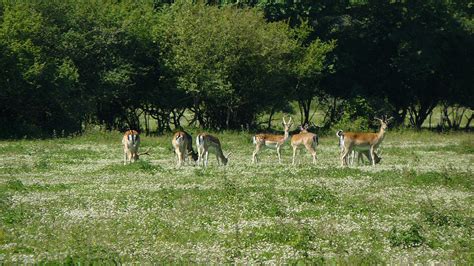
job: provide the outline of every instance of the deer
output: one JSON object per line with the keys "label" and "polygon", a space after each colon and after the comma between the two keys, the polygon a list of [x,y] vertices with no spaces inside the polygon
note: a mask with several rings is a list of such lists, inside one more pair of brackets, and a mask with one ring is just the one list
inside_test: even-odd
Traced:
{"label": "deer", "polygon": [[[364,162],[364,155],[370,162],[370,157],[369,150],[363,151],[357,151],[353,150],[350,156],[349,160],[349,164],[352,165],[354,164],[354,160],[357,156],[357,163],[359,164]],[[374,150],[374,156],[375,164],[378,164],[381,160],[382,159]]]}
{"label": "deer", "polygon": [[348,158],[352,151],[356,151],[364,153],[368,153],[369,160],[374,167],[376,163],[376,156],[375,151],[383,141],[388,124],[392,117],[384,121],[379,118],[374,118],[380,122],[380,129],[378,133],[372,133],[364,132],[360,133],[346,132],[339,130],[336,134],[339,138],[339,144],[341,152],[341,165],[343,166],[348,164]]}
{"label": "deer", "polygon": [[319,139],[317,135],[308,131],[309,126],[310,125],[306,124],[303,126],[299,126],[300,132],[301,133],[296,134],[291,137],[291,145],[293,149],[293,158],[292,162],[293,166],[295,163],[295,159],[297,150],[299,146],[304,145],[307,150],[311,155],[313,159],[311,163],[316,164],[316,152],[315,148],[319,143]]}
{"label": "deer", "polygon": [[[359,151],[353,150],[348,158],[348,162],[349,166],[354,164],[354,159],[357,155],[357,163],[363,162],[363,156],[365,155],[369,160],[370,162],[370,157],[369,150],[363,151]],[[343,144],[344,142],[344,138],[342,134],[340,134],[344,131],[340,130],[336,133],[336,135],[339,139],[339,145],[341,154],[344,150],[344,146]],[[382,158],[378,156],[376,152],[374,150],[374,154],[375,164],[378,164],[381,160]]]}
{"label": "deer", "polygon": [[173,135],[172,140],[172,145],[177,156],[177,166],[181,166],[185,163],[185,158],[187,157],[194,162],[198,160],[198,154],[193,150],[192,143],[192,136],[186,132],[184,131],[178,131]]}
{"label": "deer", "polygon": [[136,130],[129,130],[124,133],[124,135],[122,139],[122,143],[124,147],[124,166],[125,164],[134,162],[139,159],[139,156],[142,155],[148,154],[149,150],[146,151],[142,153],[139,153],[138,151],[140,143],[140,139],[139,134]]}
{"label": "deer", "polygon": [[252,137],[253,144],[257,146],[256,147],[253,153],[252,158],[252,163],[257,163],[257,155],[262,148],[275,148],[277,152],[278,156],[279,163],[281,164],[281,154],[280,152],[281,146],[285,144],[289,137],[289,130],[292,125],[292,118],[290,117],[288,123],[283,117],[284,135],[269,134],[261,133]]}
{"label": "deer", "polygon": [[201,133],[196,136],[196,141],[198,153],[198,165],[202,164],[204,167],[208,167],[208,158],[209,152],[215,153],[218,165],[222,162],[224,166],[228,163],[230,154],[232,153],[228,153],[226,157],[222,150],[220,142],[218,138],[214,136],[207,133]]}

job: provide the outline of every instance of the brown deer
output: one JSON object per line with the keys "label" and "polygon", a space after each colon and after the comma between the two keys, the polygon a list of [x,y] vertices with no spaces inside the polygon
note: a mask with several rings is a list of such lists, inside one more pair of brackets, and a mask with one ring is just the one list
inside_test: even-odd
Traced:
{"label": "brown deer", "polygon": [[308,131],[309,124],[304,126],[300,126],[300,133],[296,134],[291,137],[291,145],[293,148],[293,158],[292,162],[293,166],[295,163],[295,159],[297,150],[299,146],[304,145],[307,150],[311,155],[313,159],[312,161],[314,165],[315,163],[316,165],[316,150],[315,150],[319,140],[317,135]]}
{"label": "brown deer", "polygon": [[229,153],[226,157],[223,153],[220,142],[218,138],[207,133],[201,133],[196,137],[196,141],[198,153],[198,165],[202,163],[203,166],[207,167],[208,163],[208,158],[209,152],[215,153],[218,164],[221,162],[225,165],[227,164],[231,153]]}
{"label": "brown deer", "polygon": [[344,132],[340,129],[336,134],[339,138],[340,145],[341,149],[341,165],[343,166],[348,164],[348,158],[353,150],[363,152],[368,152],[370,162],[374,167],[376,162],[375,151],[379,146],[382,142],[384,138],[386,129],[389,122],[392,118],[390,118],[384,121],[384,120],[378,118],[374,118],[379,121],[381,125],[378,133],[370,133],[364,132],[362,133]]}
{"label": "brown deer", "polygon": [[124,133],[123,139],[122,137],[122,142],[124,150],[124,166],[128,163],[134,162],[139,159],[139,156],[142,155],[149,154],[148,150],[142,153],[138,153],[140,143],[140,139],[139,134],[136,130],[129,130]]}
{"label": "brown deer", "polygon": [[177,156],[177,164],[178,166],[182,166],[185,162],[185,158],[187,157],[194,162],[198,160],[198,154],[193,150],[192,143],[192,136],[186,132],[184,131],[178,131],[173,135],[172,140],[172,145]]}
{"label": "brown deer", "polygon": [[279,163],[281,163],[281,156],[280,149],[283,144],[288,140],[289,136],[289,130],[292,124],[292,119],[291,116],[288,122],[283,117],[284,135],[268,134],[263,133],[253,136],[252,140],[256,147],[253,153],[252,158],[252,163],[257,163],[257,155],[262,148],[275,148],[277,152],[278,156]]}

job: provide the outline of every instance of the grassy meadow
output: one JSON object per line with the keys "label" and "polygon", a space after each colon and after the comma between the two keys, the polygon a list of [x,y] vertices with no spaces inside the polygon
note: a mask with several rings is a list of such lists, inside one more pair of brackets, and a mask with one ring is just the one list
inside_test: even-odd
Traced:
{"label": "grassy meadow", "polygon": [[79,137],[41,140],[0,141],[0,263],[127,263],[131,262],[260,263],[397,263],[441,263],[474,264],[474,177],[473,172],[474,150],[474,135],[469,133],[393,132],[389,130],[382,145],[382,161],[378,166],[357,165],[347,168],[340,168],[336,136],[320,137],[317,165],[312,165],[310,155],[301,150],[297,167],[291,165],[291,150],[288,143],[282,150],[283,164],[279,165],[274,149],[261,152],[259,165],[250,164],[253,148],[250,133],[228,132],[217,134],[223,144],[224,153],[233,152],[228,166],[217,166],[214,155],[209,156],[210,166],[206,169],[189,165],[177,169],[170,141],[171,135],[156,137],[142,137],[142,149],[150,149],[150,155],[141,157],[139,162],[124,167],[120,133],[92,132]]}

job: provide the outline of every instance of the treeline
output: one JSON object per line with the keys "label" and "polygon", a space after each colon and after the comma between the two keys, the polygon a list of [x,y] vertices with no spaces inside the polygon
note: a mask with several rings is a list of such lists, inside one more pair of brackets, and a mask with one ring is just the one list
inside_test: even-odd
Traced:
{"label": "treeline", "polygon": [[[0,137],[64,135],[79,133],[89,124],[99,124],[109,129],[135,128],[150,132],[150,121],[157,121],[158,133],[180,127],[185,116],[187,124],[216,129],[237,129],[269,126],[273,115],[279,111],[290,111],[290,102],[297,102],[303,123],[314,119],[311,110],[316,107],[324,112],[324,119],[316,123],[327,129],[336,123],[350,122],[360,127],[367,127],[375,114],[392,114],[399,125],[408,120],[411,126],[419,128],[436,106],[444,106],[443,124],[455,128],[461,126],[462,117],[473,107],[473,5],[468,1],[255,1],[205,1],[198,3],[186,1],[3,1],[0,6]],[[262,114],[270,115],[264,126],[257,123]],[[472,114],[463,127],[470,127]]]}

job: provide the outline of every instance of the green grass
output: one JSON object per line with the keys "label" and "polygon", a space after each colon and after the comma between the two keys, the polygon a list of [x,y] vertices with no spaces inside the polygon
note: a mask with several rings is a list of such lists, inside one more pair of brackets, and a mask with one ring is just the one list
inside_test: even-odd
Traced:
{"label": "green grass", "polygon": [[301,263],[362,264],[399,263],[440,263],[473,264],[474,202],[473,183],[474,136],[468,133],[435,134],[428,132],[389,132],[382,145],[382,162],[375,167],[364,164],[346,168],[339,167],[337,139],[331,136],[320,138],[317,165],[312,165],[310,155],[301,150],[297,167],[291,165],[291,151],[288,143],[282,151],[284,164],[278,165],[275,150],[262,151],[259,165],[251,165],[251,135],[244,132],[225,132],[218,134],[225,153],[233,151],[228,167],[217,167],[214,155],[210,157],[210,166],[206,169],[189,165],[178,169],[171,148],[170,135],[159,137],[142,137],[142,147],[150,150],[150,155],[131,165],[122,165],[121,133],[90,132],[80,137],[45,140],[0,141],[0,263],[13,264],[42,263],[157,263]]}

